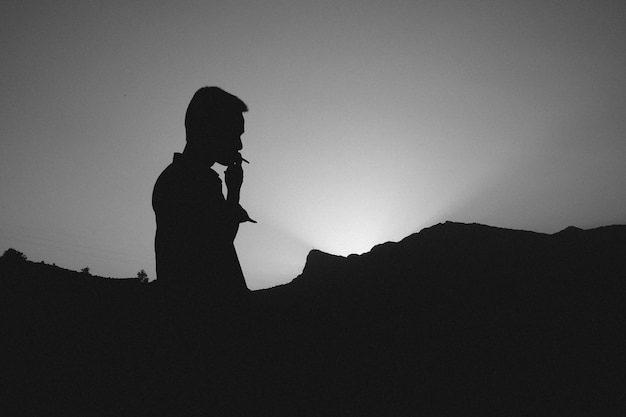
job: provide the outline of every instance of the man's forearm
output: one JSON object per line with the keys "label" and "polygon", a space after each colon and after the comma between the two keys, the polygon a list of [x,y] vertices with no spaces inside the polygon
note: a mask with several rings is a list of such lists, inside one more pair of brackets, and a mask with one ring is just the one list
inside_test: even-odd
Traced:
{"label": "man's forearm", "polygon": [[232,204],[238,204],[240,200],[240,190],[228,190],[227,195],[227,201]]}
{"label": "man's forearm", "polygon": [[231,242],[233,242],[238,232],[239,227],[239,223],[236,223],[229,228],[229,232],[228,237]]}

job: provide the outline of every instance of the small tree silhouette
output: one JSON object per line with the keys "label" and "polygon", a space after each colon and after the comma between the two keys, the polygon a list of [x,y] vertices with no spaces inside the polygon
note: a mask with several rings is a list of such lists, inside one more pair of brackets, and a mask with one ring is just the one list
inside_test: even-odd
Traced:
{"label": "small tree silhouette", "polygon": [[27,258],[25,254],[12,248],[8,248],[3,254],[1,258],[6,261],[9,262],[23,262],[27,260]]}
{"label": "small tree silhouette", "polygon": [[137,279],[138,279],[140,283],[147,283],[148,281],[148,275],[143,268],[137,274]]}
{"label": "small tree silhouette", "polygon": [[92,275],[90,273],[90,269],[89,267],[85,267],[81,269],[81,273],[88,275]]}

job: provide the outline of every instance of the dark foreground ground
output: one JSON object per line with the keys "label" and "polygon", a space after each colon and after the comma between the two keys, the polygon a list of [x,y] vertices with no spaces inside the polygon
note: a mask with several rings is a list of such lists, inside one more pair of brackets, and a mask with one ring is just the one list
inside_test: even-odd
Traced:
{"label": "dark foreground ground", "polygon": [[397,242],[380,245],[367,254],[345,258],[311,251],[303,274],[285,286],[251,293],[246,300],[215,300],[161,291],[157,285],[92,277],[50,266],[28,262],[0,263],[1,367],[0,415],[131,416],[511,416],[625,415],[626,407],[626,226],[614,226],[585,231],[572,228],[550,235],[446,222]]}

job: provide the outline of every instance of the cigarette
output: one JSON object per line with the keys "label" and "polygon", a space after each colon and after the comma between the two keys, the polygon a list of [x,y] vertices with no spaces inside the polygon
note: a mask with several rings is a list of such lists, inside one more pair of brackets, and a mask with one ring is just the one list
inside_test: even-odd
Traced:
{"label": "cigarette", "polygon": [[249,161],[242,157],[241,156],[241,160],[244,162],[248,163],[249,165]]}

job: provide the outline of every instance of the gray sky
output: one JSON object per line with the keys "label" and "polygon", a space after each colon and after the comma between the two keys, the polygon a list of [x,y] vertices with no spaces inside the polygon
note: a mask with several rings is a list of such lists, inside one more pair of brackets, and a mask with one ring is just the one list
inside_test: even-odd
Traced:
{"label": "gray sky", "polygon": [[194,92],[203,85],[218,85],[249,103],[243,153],[247,160],[242,202],[259,225],[243,224],[236,244],[250,288],[263,288],[286,282],[301,272],[308,250],[315,248],[338,254],[360,253],[383,241],[398,240],[434,223],[451,220],[547,232],[573,225],[585,228],[626,222],[626,5],[617,1],[379,1],[226,1],[165,2],[15,1],[0,5],[0,48],[3,58],[0,86],[0,251],[13,247],[36,259],[74,269],[89,266],[96,275],[131,277],[142,267],[154,279],[153,239],[155,226],[150,200],[155,179],[184,145],[184,111]]}

